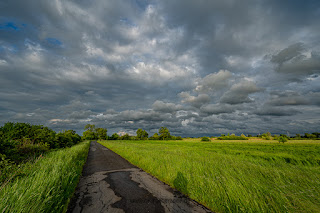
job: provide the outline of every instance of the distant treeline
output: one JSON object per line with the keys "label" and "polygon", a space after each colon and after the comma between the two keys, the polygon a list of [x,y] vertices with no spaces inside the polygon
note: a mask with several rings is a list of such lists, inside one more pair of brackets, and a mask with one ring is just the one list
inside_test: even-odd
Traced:
{"label": "distant treeline", "polygon": [[127,133],[121,136],[119,134],[115,133],[110,136],[107,135],[107,129],[103,128],[96,128],[95,125],[89,124],[88,123],[85,127],[85,131],[86,130],[83,134],[83,139],[88,140],[182,140],[182,136],[175,136],[171,135],[169,130],[165,127],[160,128],[158,133],[156,133],[150,137],[149,136],[148,132],[146,130],[138,129],[136,132],[136,136],[132,136],[128,134]]}
{"label": "distant treeline", "polygon": [[300,140],[311,139],[316,140],[320,139],[320,133],[316,132],[312,133],[313,134],[306,133],[302,136],[299,134],[294,135],[296,136],[291,137],[287,135],[283,134],[277,135],[273,135],[269,132],[267,132],[260,135],[260,134],[256,136],[249,135],[245,136],[244,134],[241,134],[241,136],[237,136],[234,134],[230,134],[226,135],[222,134],[219,138],[218,136],[217,139],[222,140],[247,140],[251,137],[256,137],[267,140],[277,140],[280,142],[286,142],[286,141],[291,139],[296,140]]}
{"label": "distant treeline", "polygon": [[[260,135],[257,135],[257,137],[259,137],[263,139],[267,139],[268,140],[274,138],[272,139],[276,139],[280,137],[284,137],[288,139],[288,140],[292,139],[296,140],[315,139],[320,139],[320,133],[316,132],[312,133],[313,134],[306,133],[303,135],[297,134],[294,136],[290,136],[288,133],[287,135],[285,134],[276,135],[276,134],[272,136],[273,135],[269,132],[267,132]],[[248,137],[253,137],[250,135],[248,135]]]}

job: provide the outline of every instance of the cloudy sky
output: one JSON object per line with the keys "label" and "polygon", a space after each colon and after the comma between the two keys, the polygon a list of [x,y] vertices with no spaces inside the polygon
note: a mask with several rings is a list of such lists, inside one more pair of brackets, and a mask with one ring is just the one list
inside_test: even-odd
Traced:
{"label": "cloudy sky", "polygon": [[81,134],[85,125],[89,123],[108,129],[108,134],[122,131],[134,134],[138,128],[142,128],[153,134],[162,126],[168,127],[172,134],[186,136],[217,135],[229,133],[243,134],[256,134],[268,131],[272,133],[299,133],[319,131],[320,121],[320,0],[223,0],[219,1],[199,0],[38,0],[1,0],[0,8],[0,124],[10,121],[45,125],[57,131],[65,129],[75,129]]}

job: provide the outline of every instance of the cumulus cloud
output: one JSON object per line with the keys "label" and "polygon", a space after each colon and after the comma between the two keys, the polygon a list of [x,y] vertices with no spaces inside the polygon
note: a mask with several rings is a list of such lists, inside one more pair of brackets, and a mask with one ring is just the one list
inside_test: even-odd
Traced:
{"label": "cumulus cloud", "polygon": [[221,98],[220,101],[221,103],[234,104],[238,104],[251,102],[254,100],[249,97],[250,94],[262,91],[262,89],[257,87],[255,83],[251,81],[244,80],[240,82],[233,85],[230,90],[225,93]]}
{"label": "cumulus cloud", "polygon": [[311,101],[306,97],[301,95],[297,92],[287,91],[289,92],[275,92],[271,93],[272,96],[270,100],[266,102],[267,104],[277,106],[296,105],[306,105],[311,104]]}
{"label": "cumulus cloud", "polygon": [[197,96],[193,96],[188,92],[182,92],[178,94],[181,99],[182,99],[182,103],[188,103],[195,107],[200,107],[205,104],[210,102],[210,98],[209,95],[205,94],[200,94]]}
{"label": "cumulus cloud", "polygon": [[299,80],[302,80],[298,77],[311,75],[316,73],[320,73],[320,56],[317,52],[313,52],[304,48],[302,43],[296,43],[282,50],[277,54],[272,56],[271,61],[277,65],[276,70],[277,72],[289,75],[288,78]]}
{"label": "cumulus cloud", "polygon": [[227,104],[207,104],[209,105],[205,105],[200,108],[200,111],[204,113],[211,114],[217,114],[226,113],[230,113],[234,112],[237,108],[233,105]]}
{"label": "cumulus cloud", "polygon": [[295,115],[299,113],[300,113],[300,111],[290,108],[277,107],[265,106],[255,112],[255,114],[263,116],[290,116]]}
{"label": "cumulus cloud", "polygon": [[162,101],[161,101],[158,100],[153,103],[152,108],[155,112],[156,111],[167,113],[172,113],[178,111],[182,109],[182,106],[178,104],[179,105],[177,105],[173,103],[166,103]]}
{"label": "cumulus cloud", "polygon": [[232,74],[230,71],[226,70],[221,70],[217,73],[210,74],[201,79],[199,83],[199,84],[195,89],[195,91],[200,92],[208,92],[222,89],[228,86],[229,81],[232,76]]}
{"label": "cumulus cloud", "polygon": [[291,60],[291,59],[300,55],[301,55],[302,51],[304,50],[303,45],[302,43],[297,43],[292,45],[282,50],[277,54],[272,56],[271,61],[271,62],[279,64],[282,64],[287,61]]}

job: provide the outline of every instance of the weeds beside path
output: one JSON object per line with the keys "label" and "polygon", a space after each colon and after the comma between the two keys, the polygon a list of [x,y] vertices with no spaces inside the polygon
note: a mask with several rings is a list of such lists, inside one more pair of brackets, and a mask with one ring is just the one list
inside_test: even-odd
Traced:
{"label": "weeds beside path", "polygon": [[66,210],[69,200],[73,193],[77,185],[84,164],[86,160],[90,144],[88,141],[72,146],[74,147],[63,149],[49,153],[35,163],[24,177],[20,177],[2,188],[0,192],[0,212],[62,212]]}

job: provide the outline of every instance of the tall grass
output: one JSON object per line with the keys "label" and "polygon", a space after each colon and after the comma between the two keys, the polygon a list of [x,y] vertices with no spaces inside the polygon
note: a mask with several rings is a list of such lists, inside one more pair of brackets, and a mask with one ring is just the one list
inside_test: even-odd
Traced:
{"label": "tall grass", "polygon": [[172,186],[216,212],[320,212],[320,144],[311,141],[289,142],[281,145],[277,142],[263,141],[258,141],[232,142],[222,141],[205,142],[191,141],[116,141],[106,141],[101,143],[151,174]]}
{"label": "tall grass", "polygon": [[20,177],[12,182],[0,187],[0,212],[65,212],[70,198],[73,194],[79,180],[83,166],[86,160],[90,144],[89,142],[84,142],[69,148],[67,148],[49,153],[37,161],[31,166],[29,171],[22,177]]}

